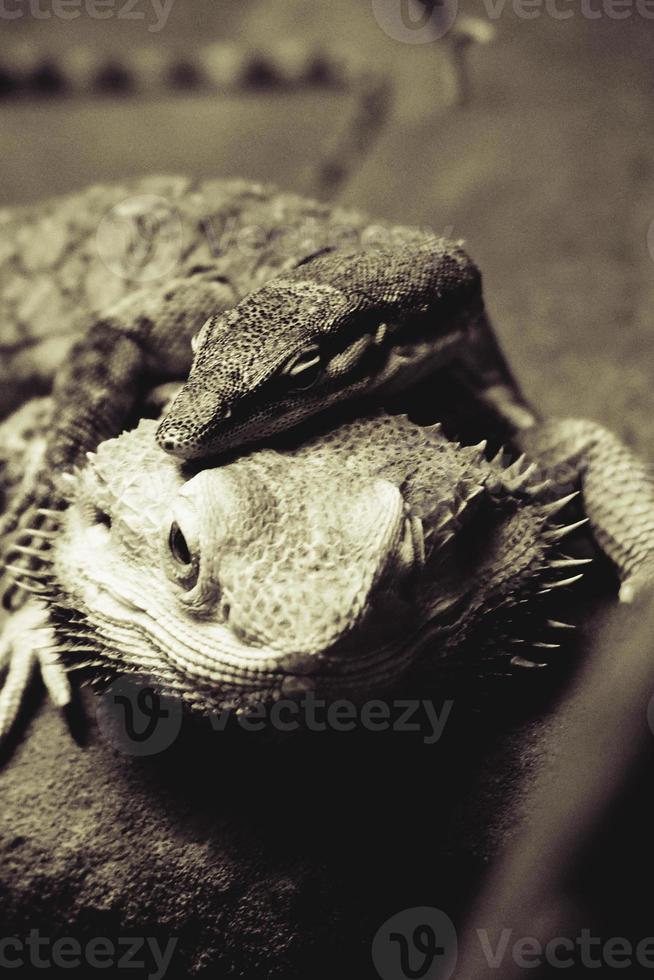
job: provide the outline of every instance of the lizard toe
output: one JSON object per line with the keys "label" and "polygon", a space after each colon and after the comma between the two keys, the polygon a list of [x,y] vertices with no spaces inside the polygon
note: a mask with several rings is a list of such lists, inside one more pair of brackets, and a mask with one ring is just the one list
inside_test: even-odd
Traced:
{"label": "lizard toe", "polygon": [[[0,670],[5,675],[0,690],[0,747],[5,743],[13,728],[34,676],[40,663],[49,663],[50,656],[49,652],[54,642],[52,630],[48,623],[46,608],[40,602],[32,600],[8,620],[0,637]],[[52,680],[47,671],[42,673],[48,690],[52,693]],[[61,691],[57,689],[55,702],[62,705]]]}

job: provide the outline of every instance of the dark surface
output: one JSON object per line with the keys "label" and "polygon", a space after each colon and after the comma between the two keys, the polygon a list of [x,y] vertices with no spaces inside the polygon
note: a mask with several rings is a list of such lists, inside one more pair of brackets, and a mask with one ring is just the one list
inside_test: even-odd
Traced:
{"label": "dark surface", "polygon": [[[0,778],[2,805],[1,921],[3,935],[23,936],[33,926],[47,936],[156,935],[180,937],[174,976],[189,970],[207,975],[365,977],[371,974],[370,941],[385,918],[400,909],[423,904],[441,907],[458,920],[488,861],[512,832],[522,811],[523,783],[538,765],[550,715],[539,694],[540,680],[491,689],[483,711],[472,711],[465,697],[457,697],[445,744],[429,747],[409,736],[313,736],[271,745],[236,733],[207,740],[191,733],[165,754],[136,761],[118,753],[98,734],[84,748],[73,743],[53,709],[42,707]],[[651,24],[640,19],[517,19],[508,8],[496,24],[497,42],[471,52],[474,100],[464,111],[447,109],[451,82],[447,45],[406,46],[386,39],[365,4],[251,3],[176,6],[160,42],[174,44],[211,32],[261,39],[272,31],[351,41],[398,71],[402,84],[394,125],[344,197],[374,213],[464,237],[485,274],[487,300],[507,352],[528,393],[545,412],[585,414],[606,422],[651,457],[654,450],[650,387],[653,271],[646,234],[654,213]],[[260,98],[196,107],[186,100],[158,104],[145,114],[139,106],[63,107],[9,106],[1,109],[4,143],[1,194],[11,204],[109,177],[158,170],[254,175],[299,188],[304,166],[316,157],[321,132],[339,112],[339,102],[290,96],[281,100]],[[129,23],[53,23],[48,23],[48,42],[61,46],[85,35],[95,42],[140,43],[145,35]],[[3,43],[35,32],[28,19],[3,26]]]}
{"label": "dark surface", "polygon": [[[490,856],[518,816],[517,790],[540,753],[531,715],[541,715],[544,689],[530,678],[493,688],[480,707],[463,694],[457,696],[441,743],[427,746],[414,734],[304,734],[272,739],[236,731],[213,733],[187,725],[170,750],[140,760],[115,750],[92,723],[86,746],[75,745],[55,711],[45,707],[33,721],[0,779],[2,790],[2,916],[4,935],[25,937],[32,927],[49,937],[178,936],[174,976],[206,969],[216,977],[241,969],[243,976],[373,977],[369,947],[380,924],[401,908],[435,904],[458,921]],[[430,692],[439,712],[448,691]],[[95,700],[89,697],[86,709],[93,724]]]}

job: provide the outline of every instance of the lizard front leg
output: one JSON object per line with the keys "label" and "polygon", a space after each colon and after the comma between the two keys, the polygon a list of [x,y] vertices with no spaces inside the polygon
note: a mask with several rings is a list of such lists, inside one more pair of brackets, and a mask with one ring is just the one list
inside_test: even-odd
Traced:
{"label": "lizard front leg", "polygon": [[5,674],[0,689],[0,745],[4,743],[14,725],[28,688],[37,668],[52,701],[58,708],[65,708],[71,701],[71,691],[67,673],[57,658],[54,632],[49,622],[47,608],[37,600],[31,599],[22,608],[11,615],[0,634],[0,674]]}
{"label": "lizard front leg", "polygon": [[548,477],[559,485],[580,484],[585,512],[598,545],[616,566],[621,582],[620,599],[630,602],[641,589],[654,585],[654,479],[651,468],[641,460],[615,435],[597,423],[588,420],[564,418],[551,420],[521,432],[517,440],[520,447],[533,459],[541,462]]}
{"label": "lizard front leg", "polygon": [[466,343],[460,354],[457,375],[468,386],[473,397],[480,400],[511,433],[532,427],[538,422],[538,414],[526,399],[505,357],[482,301],[479,308],[470,312]]}
{"label": "lizard front leg", "polygon": [[94,449],[102,439],[119,433],[137,402],[145,379],[159,380],[185,376],[191,364],[191,341],[207,318],[233,304],[233,290],[223,281],[194,277],[131,293],[93,326],[73,348],[56,378],[53,391],[54,406],[51,426],[47,436],[43,465],[12,503],[0,526],[5,566],[10,566],[9,579],[2,584],[5,606],[14,590],[10,587],[21,565],[32,561],[49,534],[56,529],[57,513],[65,501],[59,476],[82,461],[85,453]]}

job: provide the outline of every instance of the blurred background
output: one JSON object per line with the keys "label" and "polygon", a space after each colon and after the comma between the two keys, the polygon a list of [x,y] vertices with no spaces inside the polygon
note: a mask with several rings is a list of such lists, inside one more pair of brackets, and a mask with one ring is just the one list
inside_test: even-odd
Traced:
{"label": "blurred background", "polygon": [[[654,273],[647,235],[654,215],[654,119],[651,108],[654,61],[654,6],[645,1],[566,0],[465,0],[443,8],[453,27],[434,41],[405,27],[412,13],[405,0],[137,0],[101,0],[3,0],[0,16],[0,62],[17,62],[39,49],[55,57],[83,44],[98,54],[124,54],[147,45],[188,55],[202,43],[234,40],[262,47],[295,39],[321,45],[343,46],[393,78],[396,90],[393,117],[340,198],[383,218],[423,225],[465,240],[485,275],[487,301],[501,337],[528,392],[545,411],[592,415],[612,426],[650,455],[654,454],[654,434],[643,424],[650,414],[650,315]],[[175,95],[153,98],[18,99],[7,96],[0,102],[1,160],[0,201],[11,205],[96,182],[155,172],[181,172],[207,176],[238,175],[270,180],[290,189],[304,190],[323,141],[342,121],[347,95],[337,92],[268,92],[261,88],[242,96]],[[467,105],[457,105],[457,30],[471,17],[494,31],[494,41],[470,44],[464,51],[470,93]]]}

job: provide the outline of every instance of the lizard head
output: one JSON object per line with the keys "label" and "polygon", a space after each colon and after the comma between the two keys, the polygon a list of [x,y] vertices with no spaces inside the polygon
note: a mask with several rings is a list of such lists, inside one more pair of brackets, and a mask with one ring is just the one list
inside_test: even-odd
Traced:
{"label": "lizard head", "polygon": [[173,402],[157,433],[158,444],[167,452],[187,459],[217,455],[292,427],[340,402],[403,386],[450,359],[461,345],[471,305],[480,302],[479,273],[461,249],[436,238],[416,245],[345,253],[338,251],[317,255],[245,297],[236,307],[207,321],[196,339],[194,362],[188,379]]}
{"label": "lizard head", "polygon": [[462,446],[401,416],[380,413],[314,434],[311,440],[251,453],[223,466],[203,469],[191,475],[155,445],[153,420],[102,444],[84,469],[71,476],[70,502],[54,544],[51,575],[56,593],[52,613],[63,660],[71,667],[91,666],[101,676],[130,671],[146,675],[206,711],[229,703],[265,702],[315,689],[322,696],[375,697],[392,686],[423,653],[422,664],[467,651],[470,666],[502,656],[515,640],[523,649],[546,628],[549,594],[569,580],[557,581],[557,570],[577,563],[557,555],[558,541],[572,529],[551,521],[568,499],[544,505],[539,482],[533,485],[533,466],[487,462],[481,446]]}
{"label": "lizard head", "polygon": [[[262,698],[314,685],[313,675],[323,675],[322,686],[341,685],[352,691],[370,680],[371,660],[357,660],[362,645],[372,647],[380,627],[371,611],[383,603],[390,610],[388,596],[412,569],[419,546],[398,487],[375,475],[352,482],[351,474],[306,458],[293,467],[281,453],[265,450],[220,468],[204,469],[187,480],[178,463],[155,446],[153,421],[144,420],[138,429],[102,444],[84,469],[75,473],[70,502],[56,548],[54,567],[59,590],[58,609],[76,612],[73,623],[65,612],[58,627],[63,656],[74,667],[77,659],[109,670],[142,671],[149,665],[154,676],[177,691],[206,692],[208,702]],[[393,628],[386,627],[385,643],[400,626],[396,615]]]}

